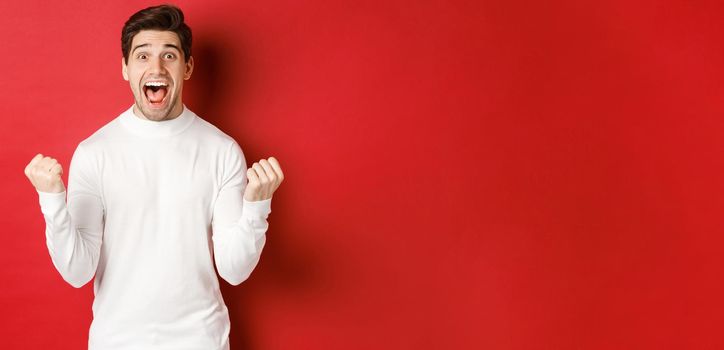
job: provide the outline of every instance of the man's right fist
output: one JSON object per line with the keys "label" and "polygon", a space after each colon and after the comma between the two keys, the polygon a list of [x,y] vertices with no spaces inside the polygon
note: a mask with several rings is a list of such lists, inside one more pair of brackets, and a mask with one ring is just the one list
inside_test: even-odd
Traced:
{"label": "man's right fist", "polygon": [[59,193],[65,191],[65,187],[61,177],[63,173],[62,167],[55,158],[45,157],[41,154],[37,154],[25,168],[25,174],[36,189],[37,191],[44,192]]}

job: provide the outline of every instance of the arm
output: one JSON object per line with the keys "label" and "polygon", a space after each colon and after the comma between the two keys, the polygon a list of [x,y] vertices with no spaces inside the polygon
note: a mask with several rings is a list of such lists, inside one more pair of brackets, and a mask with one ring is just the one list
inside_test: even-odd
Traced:
{"label": "arm", "polygon": [[266,240],[266,232],[268,228],[267,218],[271,210],[271,198],[257,201],[248,201],[243,198],[247,183],[245,158],[238,144],[234,141],[225,158],[225,163],[222,186],[214,204],[212,224],[212,237],[214,249],[214,257],[217,269],[221,277],[232,285],[238,285],[249,277],[258,262]]}
{"label": "arm", "polygon": [[[97,174],[79,144],[70,162],[68,190],[60,192],[49,192],[42,187],[36,186],[39,198],[40,207],[46,223],[46,242],[53,264],[64,280],[78,289],[91,280],[95,273],[99,259],[103,230],[104,209],[97,184]],[[43,171],[41,166],[35,171]],[[68,197],[66,203],[66,192]]]}

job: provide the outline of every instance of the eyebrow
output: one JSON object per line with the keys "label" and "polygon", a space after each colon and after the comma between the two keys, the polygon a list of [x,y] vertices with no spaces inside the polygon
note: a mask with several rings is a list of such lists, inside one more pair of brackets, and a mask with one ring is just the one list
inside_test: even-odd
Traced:
{"label": "eyebrow", "polygon": [[[132,49],[131,54],[137,49],[143,47],[150,47],[150,44],[148,43],[144,43],[146,44],[141,44],[136,46]],[[173,44],[164,44],[164,47],[168,48],[168,47],[176,49],[178,52],[182,52],[181,51],[178,46],[177,46]]]}

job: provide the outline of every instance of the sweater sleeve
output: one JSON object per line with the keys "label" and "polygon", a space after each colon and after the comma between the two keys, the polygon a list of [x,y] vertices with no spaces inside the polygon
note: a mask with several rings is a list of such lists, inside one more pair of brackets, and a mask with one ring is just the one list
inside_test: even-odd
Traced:
{"label": "sweater sleeve", "polygon": [[53,264],[64,280],[78,289],[91,280],[95,273],[99,258],[103,232],[104,220],[104,210],[98,186],[98,176],[79,144],[72,157],[69,169],[67,190],[59,193],[38,192],[40,206],[46,225],[45,233],[47,246]]}
{"label": "sweater sleeve", "polygon": [[257,264],[266,240],[266,232],[268,228],[267,218],[271,211],[271,199],[250,202],[242,197],[246,186],[246,164],[244,156],[238,144],[234,141],[224,158],[223,175],[222,185],[214,203],[212,225],[212,235],[215,263],[220,276],[230,284],[237,285],[247,279]]}

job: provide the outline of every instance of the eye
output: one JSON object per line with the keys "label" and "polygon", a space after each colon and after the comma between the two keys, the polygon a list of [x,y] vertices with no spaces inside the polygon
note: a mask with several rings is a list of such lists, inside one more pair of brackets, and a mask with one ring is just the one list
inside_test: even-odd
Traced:
{"label": "eye", "polygon": [[174,59],[175,57],[175,55],[171,53],[166,53],[164,56],[165,59]]}
{"label": "eye", "polygon": [[145,54],[139,54],[137,57],[138,59],[143,60],[147,59],[147,55]]}

